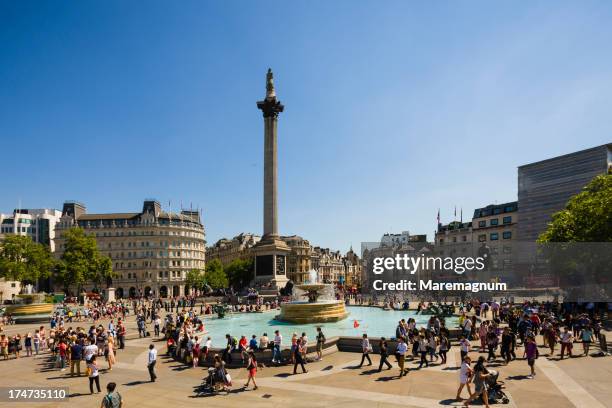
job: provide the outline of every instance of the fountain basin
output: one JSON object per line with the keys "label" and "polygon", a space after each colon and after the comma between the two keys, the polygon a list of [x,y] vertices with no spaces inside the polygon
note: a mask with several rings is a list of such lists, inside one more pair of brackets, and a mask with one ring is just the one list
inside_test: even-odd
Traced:
{"label": "fountain basin", "polygon": [[343,301],[337,300],[333,301],[324,301],[312,303],[308,302],[294,302],[286,303],[281,305],[281,313],[274,318],[280,321],[299,324],[317,323],[336,322],[346,318],[348,315]]}

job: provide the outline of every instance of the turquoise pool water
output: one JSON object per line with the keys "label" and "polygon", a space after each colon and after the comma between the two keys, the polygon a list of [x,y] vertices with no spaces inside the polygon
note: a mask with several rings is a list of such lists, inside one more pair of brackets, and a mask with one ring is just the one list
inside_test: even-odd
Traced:
{"label": "turquoise pool water", "polygon": [[[216,317],[205,320],[205,328],[208,333],[203,336],[211,336],[215,348],[226,345],[225,334],[228,333],[238,338],[244,334],[249,340],[254,333],[259,338],[265,332],[272,338],[276,329],[280,330],[284,345],[289,345],[291,336],[294,332],[300,335],[305,331],[311,342],[315,338],[317,326],[321,326],[326,337],[329,338],[337,336],[360,336],[365,332],[371,337],[379,337],[383,336],[390,338],[395,336],[395,329],[398,321],[402,319],[414,318],[419,326],[425,326],[430,316],[426,315],[416,315],[414,311],[386,311],[376,307],[366,307],[352,306],[347,308],[349,315],[347,319],[333,323],[299,325],[281,322],[273,319],[279,312],[228,314],[222,320]],[[446,318],[446,326],[450,329],[457,327],[458,323],[457,317]],[[360,327],[353,327],[356,319]]]}

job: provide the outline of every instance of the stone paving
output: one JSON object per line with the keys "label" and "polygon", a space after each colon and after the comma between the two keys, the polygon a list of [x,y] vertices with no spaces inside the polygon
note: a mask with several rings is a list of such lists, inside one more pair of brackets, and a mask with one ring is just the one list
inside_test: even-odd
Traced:
{"label": "stone paving", "polygon": [[[116,382],[125,402],[124,407],[202,406],[221,407],[247,406],[252,407],[325,407],[329,406],[374,407],[417,407],[462,406],[454,398],[458,384],[459,349],[454,345],[448,356],[448,366],[435,365],[418,370],[416,361],[407,363],[411,370],[407,376],[400,379],[396,368],[378,373],[370,367],[356,368],[361,354],[339,352],[325,356],[324,361],[307,364],[308,374],[290,375],[292,367],[267,367],[259,370],[257,378],[259,390],[241,390],[246,378],[246,369],[229,370],[234,380],[230,394],[211,395],[199,393],[200,385],[207,374],[206,368],[190,368],[165,356],[165,343],[154,338],[127,340],[126,349],[117,351],[117,362],[112,371],[106,371],[107,363],[100,357],[102,394],[90,395],[86,377],[69,377],[69,370],[63,371],[53,368],[47,355],[0,361],[0,386],[31,387],[69,387],[69,402],[41,403],[2,403],[2,407],[99,407],[105,385],[111,381]],[[612,357],[579,357],[559,361],[557,357],[549,358],[547,349],[540,348],[541,356],[536,363],[536,379],[526,379],[529,370],[525,360],[520,359],[523,349],[517,348],[517,360],[505,366],[495,363],[488,366],[500,371],[500,380],[505,381],[507,394],[511,397],[510,407],[612,407]],[[158,381],[150,384],[146,367],[147,347],[152,341],[159,351]],[[5,333],[33,331],[37,325],[5,326]],[[128,330],[134,332],[133,317],[128,319]],[[478,348],[474,342],[473,360],[479,356]],[[82,322],[71,325],[88,327],[92,323]],[[581,345],[575,344],[574,353],[581,352]],[[378,364],[378,356],[372,355],[373,364]]]}

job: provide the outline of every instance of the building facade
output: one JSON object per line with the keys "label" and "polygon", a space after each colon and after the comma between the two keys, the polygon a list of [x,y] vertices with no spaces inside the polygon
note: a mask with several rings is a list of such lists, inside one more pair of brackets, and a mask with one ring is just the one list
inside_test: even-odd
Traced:
{"label": "building facade", "polygon": [[518,167],[518,203],[520,210],[521,221],[518,227],[518,239],[522,242],[535,242],[541,233],[545,231],[554,213],[563,209],[572,196],[578,194],[585,185],[598,175],[606,174],[612,166],[612,143]]}
{"label": "building facade", "polygon": [[[185,281],[187,272],[192,269],[205,270],[205,233],[199,212],[183,210],[179,213],[163,212],[160,203],[154,200],[145,200],[142,212],[97,214],[87,214],[85,206],[76,202],[68,202],[64,204],[61,218],[56,225],[56,256],[60,258],[64,250],[64,233],[71,228],[80,226],[87,234],[95,236],[101,254],[109,256],[112,261],[113,270],[117,275],[110,284],[116,289],[116,297],[123,298],[143,296],[164,297],[183,296],[190,292]],[[85,290],[94,290],[94,283],[85,284]]]}
{"label": "building facade", "polygon": [[[61,215],[60,210],[50,209],[15,209],[12,214],[0,214],[0,242],[8,235],[15,235],[28,236],[35,242],[40,243],[48,247],[52,253],[55,249],[55,226]],[[33,287],[22,288],[20,283],[15,281],[6,281],[0,278],[0,304],[3,300],[10,299],[22,291],[29,291]],[[48,290],[46,282],[39,282],[38,290]]]}
{"label": "building facade", "polygon": [[231,239],[223,238],[219,240],[212,246],[207,248],[207,257],[208,261],[215,259],[219,259],[224,266],[229,264],[236,259],[252,259],[254,255],[251,249],[261,240],[260,236],[249,233],[242,233]]}
{"label": "building facade", "polygon": [[291,250],[287,256],[287,277],[295,283],[300,284],[308,282],[309,278],[309,272],[312,268],[312,261],[314,253],[314,250],[309,241],[297,235],[291,236],[282,236],[281,238]]}
{"label": "building facade", "polygon": [[5,236],[10,234],[15,235],[29,236],[35,242],[47,245],[52,253],[55,249],[55,245],[54,241],[55,235],[55,226],[62,214],[59,210],[51,209],[15,209],[13,214],[0,214],[0,240]]}

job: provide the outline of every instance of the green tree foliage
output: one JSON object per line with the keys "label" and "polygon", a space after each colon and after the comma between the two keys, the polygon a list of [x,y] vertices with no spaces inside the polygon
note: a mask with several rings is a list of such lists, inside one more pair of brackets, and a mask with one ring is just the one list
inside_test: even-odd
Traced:
{"label": "green tree foliage", "polygon": [[203,290],[205,283],[205,277],[203,271],[197,269],[193,269],[188,271],[186,277],[186,285],[195,288],[199,290]]}
{"label": "green tree foliage", "polygon": [[61,282],[66,290],[72,285],[76,285],[79,289],[84,282],[92,281],[97,285],[114,277],[111,260],[106,256],[101,255],[98,249],[96,239],[92,236],[86,235],[83,229],[76,227],[65,232],[63,236],[65,248],[58,266],[56,269],[56,279]]}
{"label": "green tree foliage", "polygon": [[205,281],[211,288],[216,289],[227,288],[229,284],[228,278],[221,263],[218,259],[214,259],[206,264],[205,273]]}
{"label": "green tree foliage", "polygon": [[254,263],[253,259],[236,259],[224,268],[230,283],[233,287],[238,289],[246,287],[250,283],[254,277]]}
{"label": "green tree foliage", "polygon": [[553,242],[612,242],[612,174],[596,176],[580,193],[574,196],[569,200],[565,209],[554,214],[547,230],[540,235],[538,242],[542,243]]}
{"label": "green tree foliage", "polygon": [[33,242],[31,238],[27,236],[9,235],[0,243],[0,276],[8,280],[18,281],[24,284],[36,284],[39,279],[48,277],[55,264],[55,261],[47,247],[41,244]]}

